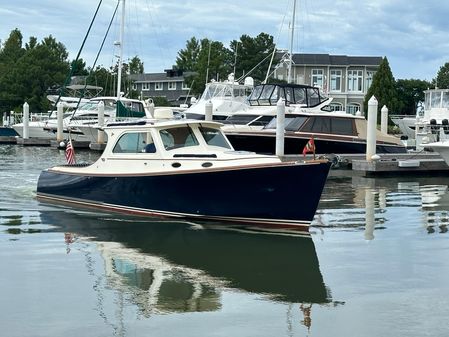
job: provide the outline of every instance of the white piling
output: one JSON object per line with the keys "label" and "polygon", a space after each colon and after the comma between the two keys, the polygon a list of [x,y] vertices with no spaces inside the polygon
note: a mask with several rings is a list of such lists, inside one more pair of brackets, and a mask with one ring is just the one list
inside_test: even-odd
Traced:
{"label": "white piling", "polygon": [[387,134],[388,132],[388,109],[385,104],[381,110],[381,132]]}
{"label": "white piling", "polygon": [[64,140],[63,135],[63,106],[62,102],[59,102],[57,105],[57,142],[59,143]]}
{"label": "white piling", "polygon": [[284,156],[284,146],[285,124],[285,103],[283,99],[279,99],[277,103],[276,129],[276,156]]}
{"label": "white piling", "polygon": [[155,105],[153,101],[151,101],[148,106],[149,107],[149,111],[152,118],[154,118]]}
{"label": "white piling", "polygon": [[208,121],[212,121],[213,111],[213,105],[211,101],[210,100],[206,102],[205,107],[205,120]]}
{"label": "white piling", "polygon": [[104,132],[102,129],[104,125],[104,102],[102,101],[101,100],[98,104],[98,128],[99,126],[97,137],[97,141],[99,144],[103,144],[104,142]]}
{"label": "white piling", "polygon": [[29,106],[27,102],[26,101],[23,105],[23,139],[28,139],[29,137]]}
{"label": "white piling", "polygon": [[377,119],[377,115],[378,101],[373,95],[368,102],[368,112],[367,133],[366,156],[366,160],[371,163],[373,155],[376,153],[376,137]]}

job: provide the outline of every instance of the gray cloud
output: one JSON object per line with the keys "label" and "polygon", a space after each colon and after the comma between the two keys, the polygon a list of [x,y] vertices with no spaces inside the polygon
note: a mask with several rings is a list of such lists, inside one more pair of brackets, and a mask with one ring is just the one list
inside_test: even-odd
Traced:
{"label": "gray cloud", "polygon": [[[298,1],[295,44],[294,51],[299,52],[383,56],[387,56],[395,78],[408,78],[433,79],[442,64],[449,62],[448,22],[449,4],[440,1],[394,0],[332,0],[314,1]],[[125,55],[131,56],[138,55],[144,62],[146,72],[157,72],[170,67],[175,61],[177,53],[192,36],[217,40],[228,46],[230,41],[246,34],[253,36],[265,32],[274,36],[279,48],[288,48],[290,39],[288,27],[291,17],[292,0],[270,1],[251,0],[247,1],[227,1],[215,2],[200,0],[193,0],[182,2],[171,0],[127,0]],[[51,34],[59,41],[65,44],[70,53],[70,57],[75,57],[98,2],[90,0],[66,1],[42,0],[13,1],[0,0],[0,39],[5,40],[13,28],[19,28],[26,42],[31,35],[40,39]],[[103,1],[101,15],[93,28],[82,56],[90,64],[97,52],[100,43],[117,1]],[[118,39],[118,17],[104,46],[100,63],[109,67],[114,61],[113,41]]]}

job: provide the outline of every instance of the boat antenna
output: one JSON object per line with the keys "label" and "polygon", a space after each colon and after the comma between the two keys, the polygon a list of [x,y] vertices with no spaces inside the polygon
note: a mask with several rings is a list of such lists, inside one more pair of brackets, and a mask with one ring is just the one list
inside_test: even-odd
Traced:
{"label": "boat antenna", "polygon": [[294,61],[292,60],[293,46],[294,34],[295,20],[296,4],[296,0],[294,0],[293,3],[293,10],[291,28],[291,34],[290,47],[289,58],[288,77],[288,83],[291,83],[292,62]]}
{"label": "boat antenna", "polygon": [[211,42],[209,39],[209,44],[208,59],[206,73],[206,80],[205,84],[209,83],[208,82],[209,70],[210,59],[211,49]]}
{"label": "boat antenna", "polygon": [[239,41],[237,41],[235,49],[235,54],[234,65],[233,70],[234,76],[235,78],[236,70],[236,65],[237,59],[238,49]]}
{"label": "boat antenna", "polygon": [[124,30],[125,10],[125,0],[121,0],[122,2],[122,10],[121,17],[120,34],[119,41],[117,44],[119,47],[119,55],[118,68],[117,89],[117,100],[120,100],[121,94],[121,82],[122,72],[123,52],[123,42]]}
{"label": "boat antenna", "polygon": [[269,77],[271,73],[270,72],[276,51],[276,47],[274,47],[273,50],[270,61],[267,71],[266,76],[263,82],[261,83],[264,84],[267,82],[268,78]]}

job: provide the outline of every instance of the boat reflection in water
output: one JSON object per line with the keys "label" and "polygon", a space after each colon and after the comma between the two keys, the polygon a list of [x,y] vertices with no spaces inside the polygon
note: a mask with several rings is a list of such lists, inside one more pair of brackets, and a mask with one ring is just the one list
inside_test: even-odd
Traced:
{"label": "boat reflection in water", "polygon": [[93,240],[96,244],[105,264],[105,273],[111,284],[118,290],[131,298],[143,314],[195,311],[214,311],[221,308],[221,294],[224,289],[234,289],[260,295],[268,299],[276,301],[309,304],[315,303],[324,304],[331,302],[329,291],[325,286],[319,266],[314,244],[309,234],[284,232],[274,233],[265,231],[257,232],[255,228],[222,226],[200,223],[150,222],[146,220],[115,218],[110,215],[94,213],[79,213],[79,211],[53,209],[49,211],[41,211],[41,218],[44,223],[55,226],[65,234],[68,250],[77,242]]}

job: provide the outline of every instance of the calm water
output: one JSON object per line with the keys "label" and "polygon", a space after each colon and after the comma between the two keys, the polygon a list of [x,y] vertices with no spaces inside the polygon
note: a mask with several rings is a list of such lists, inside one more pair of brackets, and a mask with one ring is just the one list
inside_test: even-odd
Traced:
{"label": "calm water", "polygon": [[[449,206],[448,177],[370,179],[345,175],[335,171],[329,179],[309,238],[258,233],[250,228],[235,228],[231,230],[203,224],[145,221],[42,204],[35,200],[36,182],[41,169],[64,162],[64,154],[53,149],[0,145],[0,320],[3,336],[193,336],[447,336],[449,311]],[[78,160],[93,161],[97,155],[87,152],[77,152]]]}

